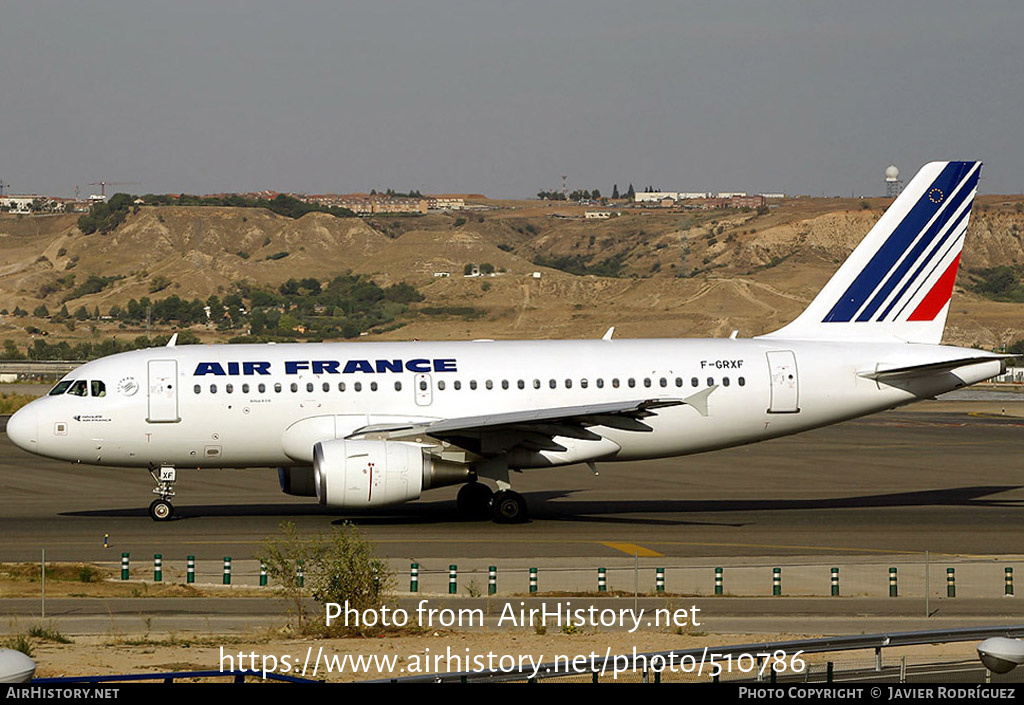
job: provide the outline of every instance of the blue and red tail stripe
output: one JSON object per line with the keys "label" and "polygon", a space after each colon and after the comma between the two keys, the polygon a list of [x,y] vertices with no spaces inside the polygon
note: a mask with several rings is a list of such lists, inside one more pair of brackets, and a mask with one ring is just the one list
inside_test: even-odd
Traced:
{"label": "blue and red tail stripe", "polygon": [[[915,281],[921,286],[921,275],[932,264],[938,254],[948,252],[943,243],[959,238],[956,233],[970,209],[970,202],[961,208],[974,192],[978,181],[980,162],[949,162],[929,186],[826,315],[822,322],[870,321],[910,270],[917,265],[913,275],[904,285],[878,319],[885,319]],[[932,303],[936,285],[926,298]],[[945,272],[940,282],[948,278]],[[956,267],[951,273],[955,280]]]}

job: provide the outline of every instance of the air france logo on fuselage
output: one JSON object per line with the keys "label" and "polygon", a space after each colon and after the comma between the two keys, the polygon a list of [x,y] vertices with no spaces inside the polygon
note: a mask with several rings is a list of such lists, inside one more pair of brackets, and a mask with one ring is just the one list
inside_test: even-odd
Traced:
{"label": "air france logo on fuselage", "polygon": [[[334,374],[406,372],[423,373],[457,372],[457,359],[438,359],[416,358],[407,360],[397,359],[352,359],[344,361],[336,360],[296,360],[283,362],[284,374],[293,375],[308,372],[312,374]],[[228,362],[198,362],[193,376],[215,375],[220,376],[240,376],[271,375],[272,362],[267,361],[232,361]]]}

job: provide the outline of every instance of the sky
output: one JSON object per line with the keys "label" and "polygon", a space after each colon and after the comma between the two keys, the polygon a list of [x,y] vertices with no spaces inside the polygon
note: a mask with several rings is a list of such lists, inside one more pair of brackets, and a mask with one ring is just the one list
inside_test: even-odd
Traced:
{"label": "sky", "polygon": [[1024,3],[1013,1],[762,2],[421,0],[414,2],[109,1],[71,2],[0,0],[0,177],[9,193],[88,194],[99,190],[89,182],[139,182],[106,190],[140,193],[284,191],[312,193],[415,189],[425,193],[481,193],[498,198],[531,198],[540,190],[560,189],[564,173],[570,190],[656,187],[663,190],[776,192],[840,196],[885,194],[884,169],[894,163],[906,182],[924,162],[946,159],[982,159],[981,193],[1024,192],[1024,41]]}

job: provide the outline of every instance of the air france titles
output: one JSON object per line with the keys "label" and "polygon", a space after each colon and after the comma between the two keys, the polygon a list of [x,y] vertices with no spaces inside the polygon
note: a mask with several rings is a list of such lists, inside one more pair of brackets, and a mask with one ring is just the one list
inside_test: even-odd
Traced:
{"label": "air france titles", "polygon": [[[377,373],[402,372],[424,373],[457,372],[457,361],[453,359],[441,359],[416,358],[408,360],[394,359],[350,359],[345,361],[335,360],[320,360],[284,361],[283,366],[285,375],[294,375],[306,372],[316,375],[327,374]],[[233,361],[224,363],[218,362],[199,362],[193,376],[213,375],[220,376],[238,376],[271,375],[272,362],[267,361]]]}

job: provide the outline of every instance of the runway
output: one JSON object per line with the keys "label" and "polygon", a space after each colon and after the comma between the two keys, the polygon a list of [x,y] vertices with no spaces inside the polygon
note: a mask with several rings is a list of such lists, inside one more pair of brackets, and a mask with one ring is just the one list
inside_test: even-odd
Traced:
{"label": "runway", "polygon": [[[897,554],[1024,555],[1024,462],[1024,421],[1021,402],[923,402],[910,408],[746,447],[675,459],[599,465],[599,477],[584,466],[526,472],[513,477],[513,486],[528,498],[532,521],[516,526],[460,520],[454,507],[455,487],[429,492],[419,501],[369,514],[322,509],[315,500],[282,495],[274,470],[180,470],[175,505],[182,519],[156,524],[147,515],[153,482],[146,471],[76,466],[28,455],[0,435],[0,561],[37,560],[45,547],[48,560],[114,561],[121,550],[137,556],[193,554],[202,559],[252,557],[264,538],[277,533],[280,522],[292,522],[306,535],[349,520],[358,525],[385,556],[448,559],[510,558],[580,559],[662,555],[668,558],[787,556],[792,557],[836,556],[863,557]],[[104,534],[109,534],[111,549],[103,549]]]}

